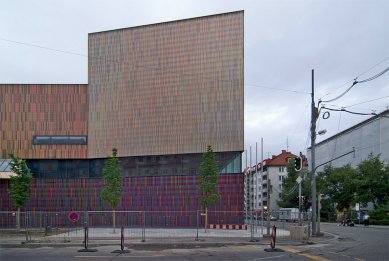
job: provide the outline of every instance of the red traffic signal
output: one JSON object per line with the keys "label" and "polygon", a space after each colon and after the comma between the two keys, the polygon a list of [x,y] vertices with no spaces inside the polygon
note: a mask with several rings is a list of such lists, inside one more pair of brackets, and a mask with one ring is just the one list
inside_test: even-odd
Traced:
{"label": "red traffic signal", "polygon": [[300,171],[302,167],[302,161],[301,157],[296,157],[294,158],[295,162],[295,169],[296,171]]}

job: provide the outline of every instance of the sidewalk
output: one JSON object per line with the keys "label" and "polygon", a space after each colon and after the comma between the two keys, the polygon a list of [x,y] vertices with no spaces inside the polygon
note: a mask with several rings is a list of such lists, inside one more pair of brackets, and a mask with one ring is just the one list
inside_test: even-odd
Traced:
{"label": "sidewalk", "polygon": [[[366,226],[366,228],[374,228],[385,229],[389,229],[389,226],[379,225],[368,225],[370,226]],[[336,226],[340,226],[340,223],[335,223],[321,222],[321,224],[330,225]],[[362,223],[360,224],[354,224],[355,227],[365,227]]]}
{"label": "sidewalk", "polygon": [[[138,229],[132,229],[126,228],[124,232],[124,245],[134,247],[178,247],[211,246],[218,246],[236,244],[269,245],[271,238],[263,238],[260,229],[256,229],[256,233],[251,237],[251,230],[220,230],[208,229],[206,234],[204,229],[198,230],[198,237],[196,229],[147,229],[143,238]],[[18,247],[33,246],[37,247],[44,246],[58,247],[71,246],[82,246],[84,239],[84,232],[81,228],[80,230],[49,236],[37,237],[26,243],[26,239],[25,235],[0,235],[0,247]],[[112,245],[116,245],[120,246],[120,229],[117,229],[115,235],[111,228],[95,228],[89,230],[89,246]],[[321,237],[311,238],[308,242],[290,240],[289,231],[277,229],[277,237],[276,239],[277,245],[293,245],[312,244],[319,243],[323,241],[331,240],[334,236],[329,234],[325,234]],[[266,233],[266,228],[262,231]]]}

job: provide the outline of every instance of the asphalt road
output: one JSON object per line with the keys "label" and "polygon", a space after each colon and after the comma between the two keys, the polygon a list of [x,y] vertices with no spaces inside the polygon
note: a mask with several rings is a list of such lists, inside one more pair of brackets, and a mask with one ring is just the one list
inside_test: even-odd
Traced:
{"label": "asphalt road", "polygon": [[263,251],[269,246],[262,241],[257,244],[234,244],[230,245],[206,246],[194,244],[187,246],[181,246],[167,245],[162,247],[148,246],[139,247],[129,246],[130,253],[123,254],[111,253],[113,251],[118,249],[118,246],[100,246],[92,247],[99,251],[92,253],[81,253],[77,251],[82,247],[72,246],[52,247],[44,246],[32,247],[0,248],[0,260],[26,260],[30,261],[41,260],[54,260],[58,261],[65,260],[194,260],[198,261],[205,260],[269,260],[273,261],[284,260],[315,260],[319,261],[338,260],[389,260],[389,228],[365,227],[360,226],[352,227],[340,227],[334,224],[321,224],[322,231],[326,231],[336,236],[331,239],[314,238],[313,240],[322,242],[315,244],[279,244],[276,247],[284,252],[269,252]]}
{"label": "asphalt road", "polygon": [[309,254],[330,260],[389,260],[389,227],[365,227],[357,224],[355,227],[347,227],[339,226],[336,224],[325,224],[321,224],[321,231],[325,231],[336,236],[335,239],[312,245],[295,247],[293,248],[303,253]]}

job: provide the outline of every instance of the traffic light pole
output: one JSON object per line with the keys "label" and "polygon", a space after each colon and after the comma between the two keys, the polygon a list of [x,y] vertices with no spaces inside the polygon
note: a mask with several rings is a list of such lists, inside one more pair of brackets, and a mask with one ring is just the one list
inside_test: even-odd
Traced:
{"label": "traffic light pole", "polygon": [[[302,221],[301,216],[302,212],[301,207],[302,209],[302,189],[301,180],[300,178],[299,187],[299,197],[298,195],[299,199],[299,226],[302,226]],[[299,176],[301,179],[301,171],[299,171]]]}
{"label": "traffic light pole", "polygon": [[315,149],[316,129],[317,109],[316,110],[314,99],[314,71],[312,68],[311,76],[312,74],[312,78],[311,109],[311,188],[312,210],[312,236],[316,236],[316,213],[317,209],[316,204],[316,187],[315,166]]}

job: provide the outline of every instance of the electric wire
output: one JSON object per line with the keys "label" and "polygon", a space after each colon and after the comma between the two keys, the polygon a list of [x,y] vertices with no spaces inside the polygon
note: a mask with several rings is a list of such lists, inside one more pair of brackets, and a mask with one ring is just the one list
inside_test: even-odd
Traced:
{"label": "electric wire", "polygon": [[[370,71],[379,65],[383,63],[388,60],[389,60],[389,56],[388,56],[366,70],[358,75],[358,76],[355,77],[358,78],[366,73]],[[320,100],[322,99],[332,93],[331,92],[330,90],[329,92],[321,97],[320,97],[319,101]],[[337,87],[331,87],[333,88],[328,88],[329,90],[332,89],[340,89]],[[343,85],[349,84],[354,82],[352,81],[348,81],[348,82]]]}
{"label": "electric wire", "polygon": [[[352,114],[365,116],[369,116],[373,115],[374,116],[378,116],[379,114],[374,112],[370,113],[367,113],[355,112],[347,110],[344,108],[338,109],[334,109],[323,106],[322,109],[330,110],[331,111],[335,111],[346,112]],[[382,115],[379,117],[389,118],[388,116]]]}
{"label": "electric wire", "polygon": [[[33,47],[51,51],[63,53],[71,55],[75,55],[87,58],[102,60],[104,62],[112,63],[129,65],[135,67],[139,67],[152,70],[156,70],[168,73],[175,74],[186,77],[193,76],[200,76],[197,74],[184,73],[179,71],[152,66],[143,65],[138,63],[136,64],[123,61],[120,61],[112,59],[107,59],[107,57],[95,56],[91,56],[75,52],[67,51],[55,48],[46,47],[41,45],[34,44],[17,41],[3,38],[0,38],[1,41],[4,41],[17,44]],[[267,86],[255,84],[244,84],[244,86],[248,86],[261,88],[293,93],[300,94],[310,94],[309,92],[305,92],[296,90],[292,90]],[[210,81],[228,82],[231,83],[231,82],[236,83],[237,80],[227,80],[201,76],[201,78],[204,78]]]}
{"label": "electric wire", "polygon": [[332,99],[324,101],[320,100],[319,99],[319,103],[323,102],[324,103],[329,103],[334,101],[337,100],[342,97],[352,89],[356,84],[360,83],[364,83],[376,79],[384,74],[389,71],[389,67],[388,67],[381,72],[371,77],[364,80],[358,81],[357,78],[355,78],[353,84],[342,93],[338,96]]}
{"label": "electric wire", "polygon": [[[384,97],[377,98],[370,100],[357,103],[351,105],[343,106],[342,107],[342,108],[346,108],[353,107],[357,105],[359,105],[371,102],[383,99],[388,98],[389,96],[382,96]],[[329,105],[331,106],[335,106],[339,107],[341,106],[333,105]]]}

